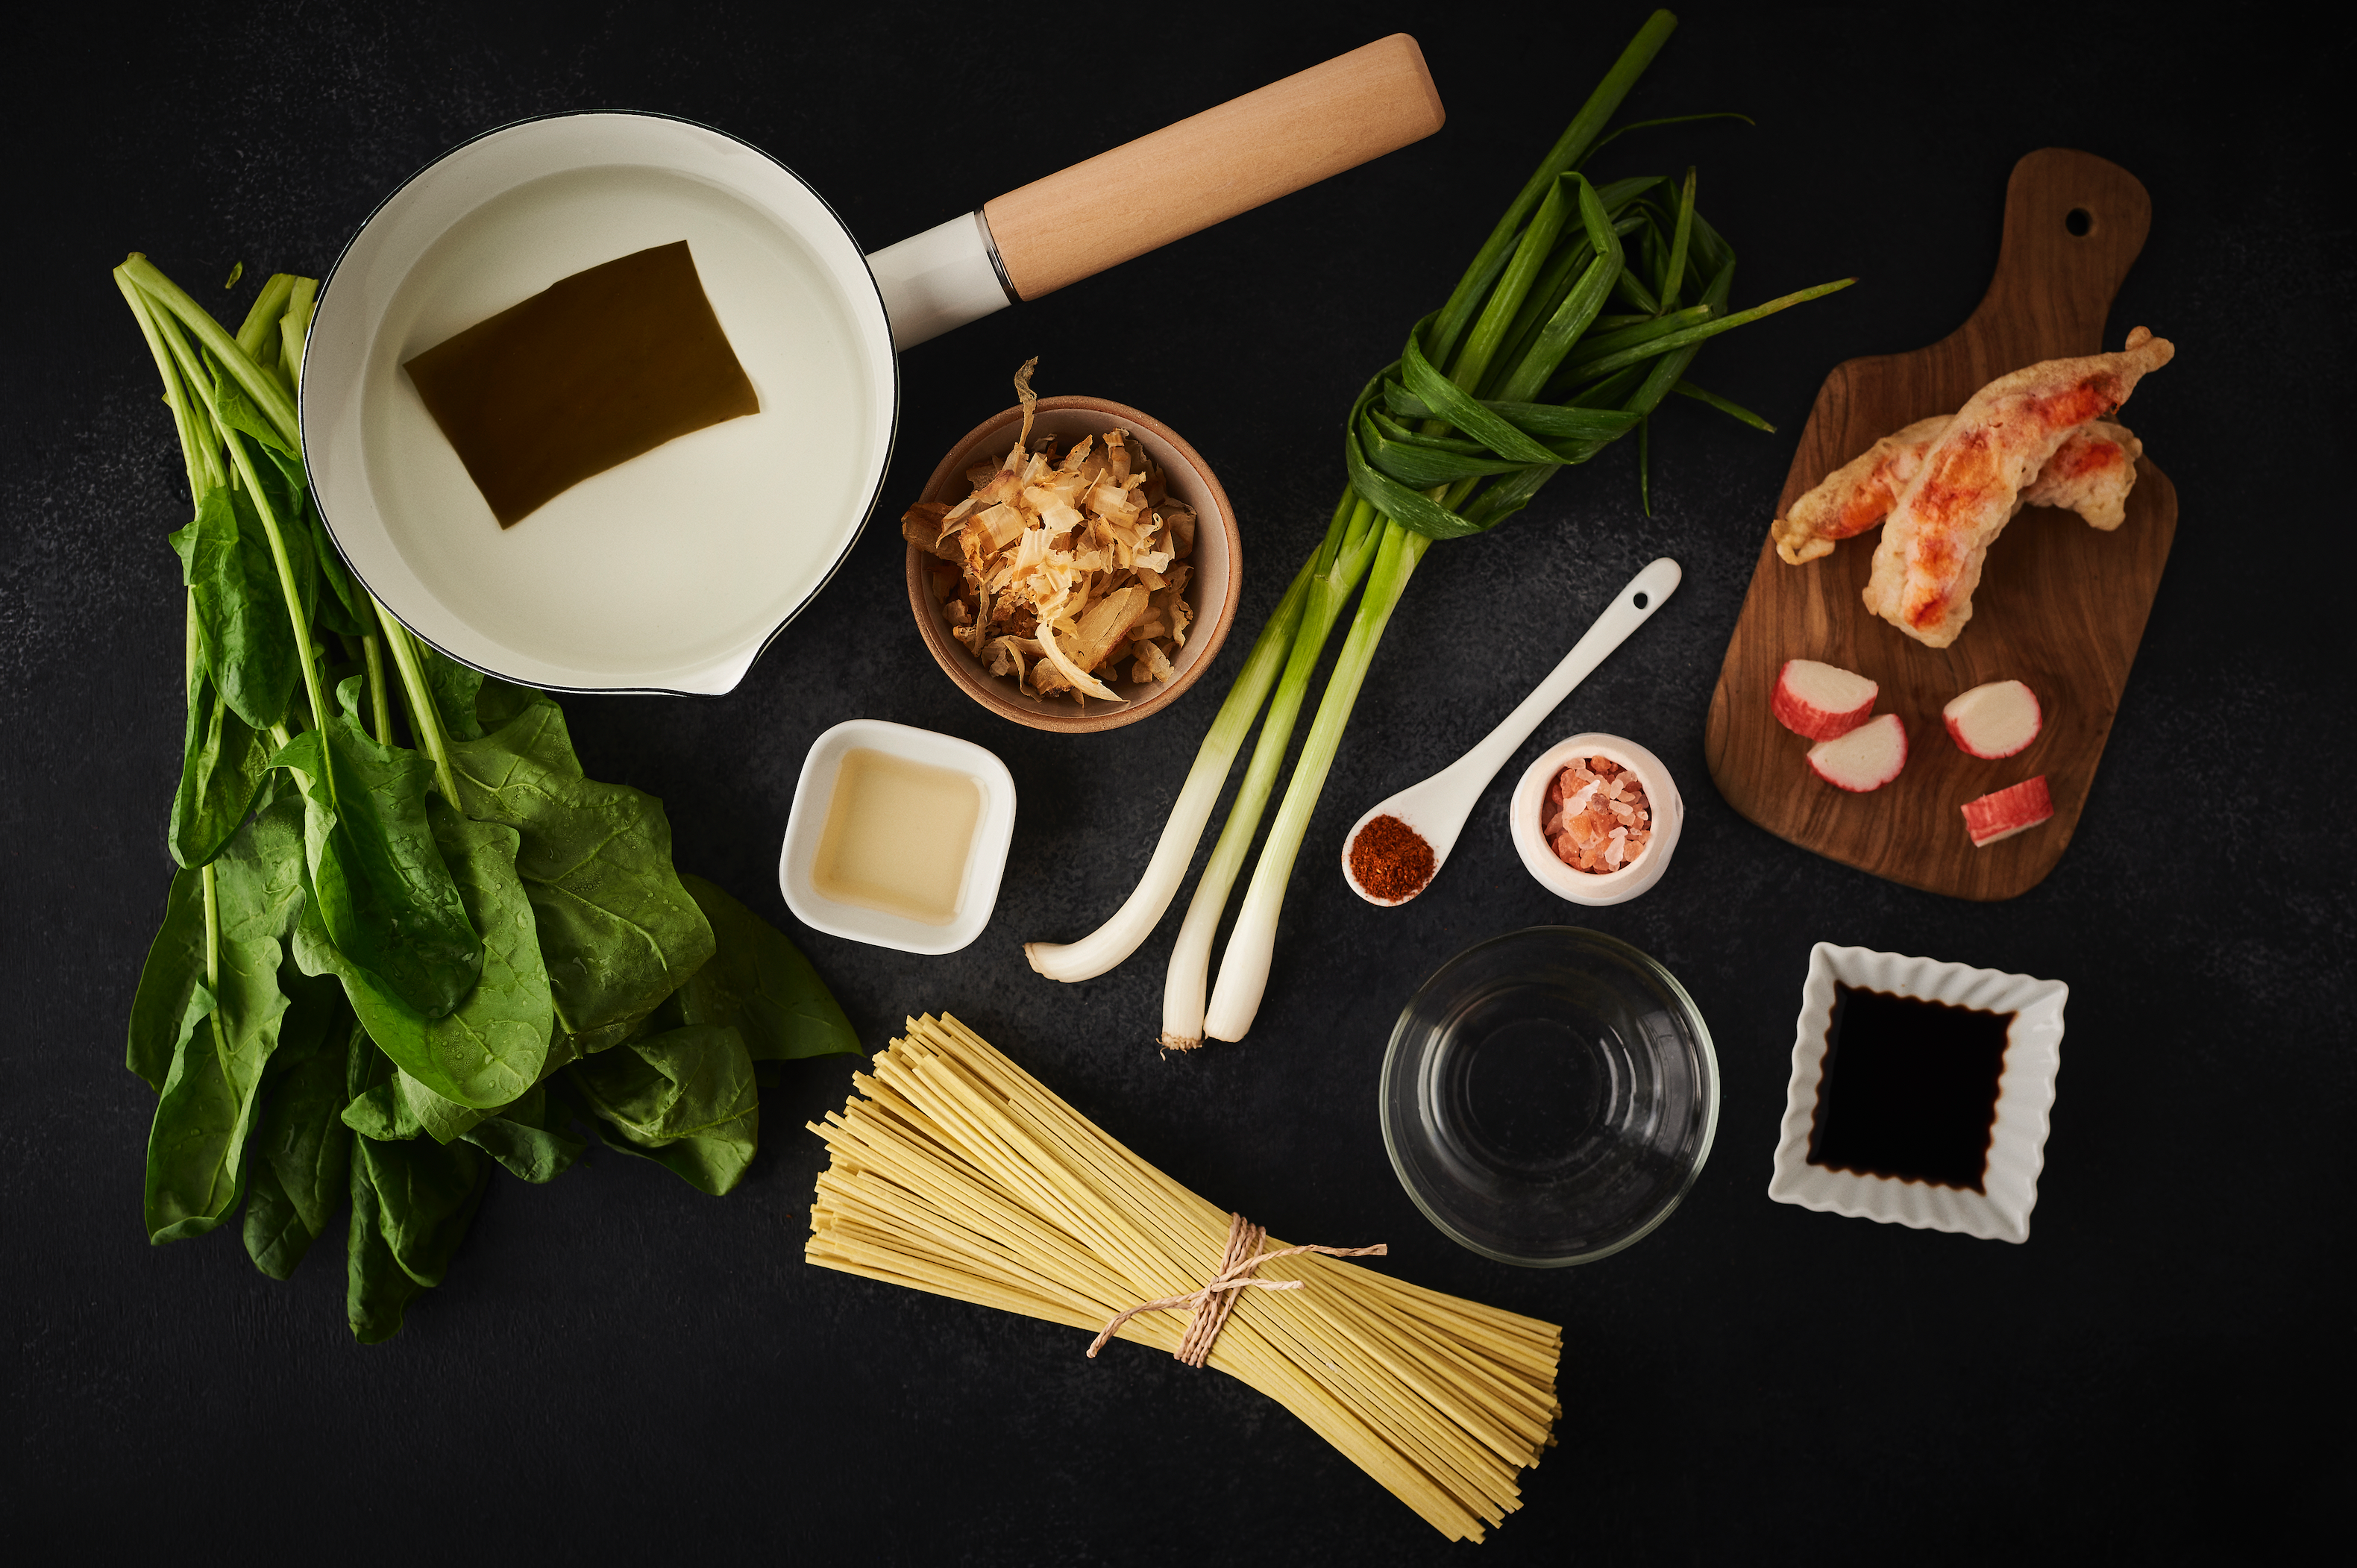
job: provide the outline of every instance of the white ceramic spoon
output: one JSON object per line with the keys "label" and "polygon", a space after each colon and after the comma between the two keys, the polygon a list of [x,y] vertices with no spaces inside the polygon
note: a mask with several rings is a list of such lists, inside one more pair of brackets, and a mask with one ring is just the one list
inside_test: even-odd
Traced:
{"label": "white ceramic spoon", "polygon": [[1631,580],[1555,668],[1491,734],[1448,768],[1377,803],[1361,817],[1344,838],[1340,863],[1345,880],[1361,897],[1382,908],[1397,908],[1416,895],[1394,901],[1376,897],[1361,886],[1350,865],[1350,849],[1367,822],[1383,814],[1398,818],[1432,846],[1435,878],[1448,858],[1473,807],[1496,774],[1544,719],[1674,593],[1683,578],[1677,563],[1663,557],[1651,563]]}

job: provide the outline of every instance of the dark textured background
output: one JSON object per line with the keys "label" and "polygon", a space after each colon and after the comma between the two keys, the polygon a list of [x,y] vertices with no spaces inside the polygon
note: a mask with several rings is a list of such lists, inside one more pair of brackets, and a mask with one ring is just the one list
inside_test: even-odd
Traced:
{"label": "dark textured background", "polygon": [[[1695,11],[1630,105],[1640,115],[1732,106],[1761,122],[1653,133],[1609,154],[1605,173],[1701,166],[1703,209],[1742,252],[1741,301],[1856,272],[1860,287],[1718,342],[1696,375],[1784,426],[1769,437],[1683,403],[1657,423],[1655,517],[1640,514],[1631,450],[1564,476],[1499,534],[1434,552],[1390,629],[1287,902],[1270,1000],[1248,1042],[1167,1061],[1150,1048],[1169,932],[1110,977],[1066,990],[1028,973],[1017,942],[1077,935],[1121,897],[1237,658],[1331,505],[1348,398],[1449,285],[1480,233],[1643,15],[1632,5],[1021,12],[614,5],[385,11],[270,5],[179,11],[169,29],[54,6],[13,44],[7,329],[0,338],[0,959],[16,1003],[0,1068],[14,1454],[0,1481],[13,1535],[64,1524],[84,1543],[203,1554],[311,1541],[339,1556],[761,1554],[892,1562],[1437,1562],[1443,1542],[1297,1422],[1243,1385],[1123,1346],[1091,1363],[1075,1332],[807,1269],[799,1253],[820,1145],[798,1127],[846,1093],[846,1059],[803,1064],[766,1098],[763,1155],[736,1195],[708,1200],[651,1165],[597,1155],[544,1189],[500,1180],[449,1276],[383,1348],[350,1342],[332,1240],[284,1286],[256,1274],[231,1235],[150,1250],[137,1221],[148,1091],[121,1067],[122,1024],[170,871],[162,836],[181,722],[178,566],[163,541],[188,504],[152,370],[105,270],[136,247],[234,319],[269,270],[322,271],[382,192],[454,141],[521,114],[612,105],[694,116],[769,147],[826,194],[866,244],[887,243],[1061,165],[1397,27],[1419,32],[1452,120],[1433,140],[909,356],[893,510],[1034,352],[1044,390],[1125,400],[1173,424],[1215,464],[1243,519],[1249,567],[1239,639],[1200,691],[1154,721],[1098,737],[1047,738],[990,719],[935,671],[909,623],[889,520],[729,698],[566,700],[586,765],[666,800],[682,866],[711,875],[798,938],[872,1044],[908,1010],[952,1008],[1174,1176],[1295,1237],[1392,1243],[1391,1270],[1566,1326],[1560,1441],[1484,1559],[2147,1558],[2323,1504],[2352,1468],[2334,1391],[2347,1372],[2352,890],[2346,613],[2315,586],[2346,526],[2352,274],[2346,128],[2326,115],[2351,63],[2347,32],[2282,41],[2060,9],[2025,33],[1950,13]],[[2104,154],[2147,182],[2157,216],[2108,334],[2146,322],[2179,345],[2131,418],[2182,495],[2182,525],[2083,827],[2051,879],[2013,904],[1975,907],[1893,887],[1783,845],[1733,816],[1708,784],[1700,743],[1710,683],[1810,397],[1835,360],[1930,342],[1970,312],[1993,265],[2007,170],[2048,144]],[[1677,772],[1691,814],[1673,872],[1641,901],[1583,917],[1672,966],[1710,1020],[1726,1085],[1717,1150],[1680,1214],[1602,1266],[1544,1273],[1489,1263],[1443,1240],[1394,1181],[1376,1126],[1374,1077],[1390,1022],[1421,975],[1475,939],[1574,916],[1520,870],[1493,789],[1434,890],[1396,914],[1361,906],[1329,869],[1339,832],[1368,801],[1437,768],[1504,712],[1638,564],[1663,553],[1684,564],[1684,591],[1524,748],[1591,726],[1646,742]],[[1765,1198],[1806,950],[1822,938],[2062,978],[2070,1030],[2032,1241],[2018,1248],[1809,1213]],[[927,725],[988,745],[1014,769],[1023,807],[996,918],[963,954],[917,959],[810,934],[784,912],[771,868],[801,756],[818,731],[856,714]]]}

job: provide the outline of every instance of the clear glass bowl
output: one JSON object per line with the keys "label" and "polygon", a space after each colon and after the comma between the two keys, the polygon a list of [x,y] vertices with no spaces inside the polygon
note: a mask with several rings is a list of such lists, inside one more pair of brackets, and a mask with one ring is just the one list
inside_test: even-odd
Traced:
{"label": "clear glass bowl", "polygon": [[1402,1185],[1431,1220],[1458,1243],[1497,1261],[1534,1267],[1566,1266],[1609,1256],[1648,1234],[1676,1208],[1708,1155],[1718,1111],[1718,1073],[1707,1029],[1691,997],[1664,968],[1629,944],[1584,928],[1537,927],[1487,940],[1451,958],[1411,998],[1393,1033],[1383,1069],[1380,1101],[1384,1141]]}

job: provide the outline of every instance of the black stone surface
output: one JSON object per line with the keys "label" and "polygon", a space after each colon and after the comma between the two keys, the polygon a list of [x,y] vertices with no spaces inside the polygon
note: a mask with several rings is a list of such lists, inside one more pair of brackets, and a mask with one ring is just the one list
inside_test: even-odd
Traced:
{"label": "black stone surface", "polygon": [[[333,1243],[282,1286],[257,1275],[231,1235],[151,1251],[137,1221],[149,1092],[121,1067],[122,1024],[170,871],[162,835],[181,727],[177,564],[163,541],[188,504],[151,370],[106,269],[138,248],[233,316],[271,269],[320,273],[384,190],[457,139],[519,115],[573,107],[640,106],[703,119],[770,147],[829,197],[865,243],[888,243],[1051,169],[1395,28],[1420,34],[1452,121],[1431,141],[909,355],[893,506],[1037,353],[1042,388],[1125,400],[1173,424],[1217,466],[1247,530],[1246,603],[1221,671],[1166,715],[1099,737],[1048,738],[993,720],[937,672],[908,622],[891,521],[874,522],[836,583],[726,699],[566,701],[587,768],[664,799],[683,865],[715,878],[797,937],[875,1044],[909,1010],[952,1008],[1169,1173],[1294,1238],[1389,1243],[1400,1275],[1565,1324],[1561,1437],[1483,1561],[2152,1560],[2198,1547],[2233,1555],[2346,1488],[2352,885],[2345,464],[2352,388],[2345,22],[2321,33],[2243,10],[2179,25],[2154,12],[1697,8],[1630,106],[1639,115],[1734,107],[1760,118],[1631,138],[1609,170],[1701,169],[1704,209],[1741,251],[1743,300],[1855,272],[1860,286],[1707,349],[1696,376],[1781,424],[1770,437],[1683,404],[1658,422],[1653,517],[1640,513],[1631,450],[1563,477],[1497,535],[1434,551],[1394,621],[1287,902],[1270,1000],[1248,1042],[1165,1060],[1150,1047],[1169,931],[1111,977],[1061,989],[1027,971],[1018,941],[1079,935],[1121,897],[1245,642],[1327,517],[1348,399],[1448,287],[1480,233],[1643,15],[1638,6],[1082,9],[595,5],[377,9],[277,4],[134,15],[55,6],[12,23],[7,332],[0,390],[0,962],[16,1004],[0,1060],[0,1156],[16,1444],[0,1482],[13,1541],[71,1540],[77,1555],[717,1559],[923,1563],[1438,1562],[1440,1539],[1288,1414],[1241,1384],[1125,1346],[1090,1362],[1075,1332],[809,1269],[799,1257],[820,1145],[798,1128],[846,1093],[847,1060],[807,1064],[766,1098],[761,1159],[736,1195],[708,1200],[650,1165],[598,1156],[544,1189],[501,1181],[448,1277],[383,1348],[350,1342]],[[1998,907],[1921,896],[1791,849],[1736,818],[1709,786],[1700,744],[1709,689],[1800,424],[1832,363],[1933,340],[1969,313],[1991,272],[2007,170],[2042,145],[2088,147],[2145,180],[2157,217],[2109,333],[2148,323],[2179,349],[2131,415],[2183,499],[2177,545],[2077,840],[2044,886]],[[1475,939],[1574,916],[1519,868],[1492,790],[1437,885],[1399,913],[1361,905],[1330,868],[1340,829],[1370,800],[1438,767],[1503,713],[1638,564],[1666,553],[1685,565],[1683,592],[1524,748],[1591,726],[1641,739],[1675,769],[1691,813],[1672,874],[1639,902],[1578,917],[1658,956],[1700,1000],[1726,1081],[1717,1147],[1683,1211],[1630,1252],[1564,1273],[1495,1266],[1444,1240],[1395,1184],[1376,1128],[1375,1073],[1391,1020],[1421,976]],[[1822,938],[2065,979],[2070,1030],[2032,1240],[2016,1248],[1810,1213],[1765,1197],[1807,948]],[[808,933],[782,908],[772,868],[797,767],[813,736],[856,714],[943,729],[998,751],[1022,790],[1014,856],[994,923],[961,955],[914,959]]]}

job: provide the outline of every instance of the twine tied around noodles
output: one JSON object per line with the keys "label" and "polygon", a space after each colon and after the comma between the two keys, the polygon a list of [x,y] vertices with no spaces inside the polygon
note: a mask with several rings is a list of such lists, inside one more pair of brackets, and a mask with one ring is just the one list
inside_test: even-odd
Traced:
{"label": "twine tied around noodles", "polygon": [[1202,1368],[1233,1305],[1236,1293],[1246,1287],[1279,1291],[1302,1289],[1303,1281],[1271,1281],[1250,1277],[1262,1263],[1296,1254],[1315,1253],[1342,1258],[1387,1254],[1387,1244],[1351,1248],[1301,1244],[1271,1251],[1261,1251],[1266,1230],[1245,1219],[1240,1213],[1232,1213],[1229,1237],[1219,1273],[1200,1290],[1129,1307],[1114,1316],[1089,1347],[1087,1356],[1093,1359],[1128,1320],[1142,1314],[1184,1306],[1193,1307],[1193,1316],[1175,1357],[1191,1367]]}

